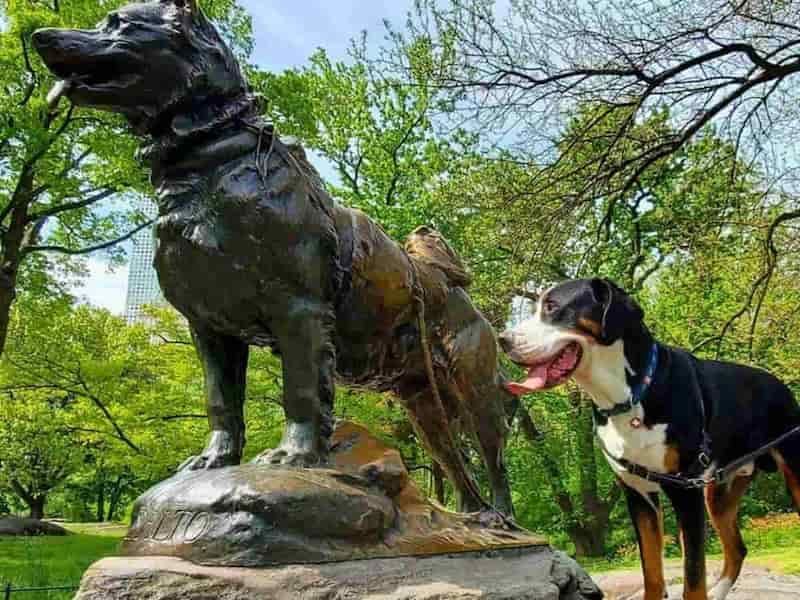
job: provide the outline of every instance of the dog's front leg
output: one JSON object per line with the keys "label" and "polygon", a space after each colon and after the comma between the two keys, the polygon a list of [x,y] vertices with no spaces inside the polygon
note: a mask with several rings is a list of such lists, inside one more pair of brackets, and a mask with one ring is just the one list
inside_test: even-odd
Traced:
{"label": "dog's front leg", "polygon": [[211,431],[210,439],[203,453],[184,462],[181,468],[187,470],[208,469],[239,464],[245,441],[245,428],[243,415],[248,357],[248,345],[235,338],[216,334],[203,327],[191,326],[194,344],[202,363],[205,377],[205,387],[207,414]]}
{"label": "dog's front leg", "polygon": [[702,490],[696,489],[687,490],[676,488],[665,487],[665,491],[674,507],[679,527],[684,563],[684,586],[683,599],[688,600],[707,600],[706,568],[705,561],[705,513],[704,496]]}
{"label": "dog's front leg", "polygon": [[636,532],[640,553],[645,589],[644,600],[663,600],[666,596],[666,589],[663,570],[663,517],[659,502],[658,494],[652,493],[646,498],[639,492],[620,482],[625,492],[629,511]]}
{"label": "dog's front leg", "polygon": [[253,462],[257,463],[309,467],[318,465],[327,461],[328,441],[331,431],[333,396],[333,373],[335,365],[335,355],[330,336],[332,309],[324,304],[315,304],[303,299],[283,322],[275,324],[274,331],[278,338],[282,359],[284,406],[286,421],[282,440],[279,446],[258,456]]}

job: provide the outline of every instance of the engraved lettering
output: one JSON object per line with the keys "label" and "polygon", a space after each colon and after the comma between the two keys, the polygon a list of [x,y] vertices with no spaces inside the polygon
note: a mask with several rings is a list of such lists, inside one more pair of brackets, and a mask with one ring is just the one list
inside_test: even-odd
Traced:
{"label": "engraved lettering", "polygon": [[191,543],[195,541],[205,532],[210,520],[210,516],[205,512],[199,512],[192,515],[184,530],[184,538],[187,543]]}

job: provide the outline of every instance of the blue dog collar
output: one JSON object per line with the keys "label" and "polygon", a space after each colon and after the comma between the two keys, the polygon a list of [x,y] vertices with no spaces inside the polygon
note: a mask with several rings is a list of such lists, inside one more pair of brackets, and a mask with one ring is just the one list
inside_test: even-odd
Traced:
{"label": "blue dog collar", "polygon": [[649,388],[651,384],[658,365],[658,345],[655,341],[651,348],[647,366],[640,381],[633,386],[630,397],[626,401],[619,403],[608,409],[604,409],[594,406],[595,415],[601,417],[606,420],[611,417],[617,416],[631,411],[639,404]]}

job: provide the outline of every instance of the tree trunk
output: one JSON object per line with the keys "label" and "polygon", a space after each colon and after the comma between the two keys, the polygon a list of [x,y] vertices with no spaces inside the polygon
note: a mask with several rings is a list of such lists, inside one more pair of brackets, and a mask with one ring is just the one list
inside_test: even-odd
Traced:
{"label": "tree trunk", "polygon": [[106,519],[106,521],[110,522],[114,520],[125,485],[125,475],[119,475],[111,490],[109,497],[108,508]]}
{"label": "tree trunk", "polygon": [[98,522],[103,522],[105,515],[105,480],[101,480],[98,487],[97,493],[97,497],[96,520]]}
{"label": "tree trunk", "polygon": [[[573,498],[564,481],[561,465],[556,457],[545,451],[540,454],[556,503],[561,510],[568,523],[567,532],[576,549],[577,556],[594,557],[603,556],[610,523],[610,514],[621,496],[620,487],[615,484],[607,494],[600,493],[598,482],[598,471],[594,453],[591,405],[580,397],[578,392],[570,395],[574,405],[579,408],[575,430],[579,452],[579,466],[580,494],[578,498]],[[544,437],[535,424],[526,408],[521,405],[517,414],[518,423],[525,437],[533,444],[538,444]]]}
{"label": "tree trunk", "polygon": [[11,308],[15,299],[16,275],[9,275],[5,273],[0,268],[0,356],[2,356],[5,348],[7,338],[10,319]]}
{"label": "tree trunk", "polygon": [[16,189],[10,200],[13,207],[10,213],[10,222],[0,238],[0,357],[3,354],[7,340],[11,309],[16,296],[17,277],[23,257],[22,249],[25,242],[26,228],[28,224],[28,206],[33,192],[34,176],[32,169],[26,169],[21,175]]}
{"label": "tree trunk", "polygon": [[438,502],[444,506],[446,501],[446,491],[444,479],[444,472],[438,463],[432,460],[432,473],[434,486],[435,496]]}
{"label": "tree trunk", "polygon": [[597,528],[581,526],[577,526],[568,530],[569,535],[575,546],[576,557],[602,557],[605,553],[605,543],[606,531],[596,531]]}
{"label": "tree trunk", "polygon": [[46,495],[37,495],[29,498],[28,504],[29,506],[29,517],[35,519],[40,520],[44,518],[46,501],[47,499]]}

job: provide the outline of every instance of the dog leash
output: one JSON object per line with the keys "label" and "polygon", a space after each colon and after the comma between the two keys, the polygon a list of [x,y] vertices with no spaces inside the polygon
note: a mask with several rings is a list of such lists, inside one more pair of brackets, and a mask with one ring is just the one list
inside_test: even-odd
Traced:
{"label": "dog leash", "polygon": [[669,474],[656,472],[623,458],[618,458],[613,456],[598,436],[598,442],[602,451],[608,460],[627,472],[641,478],[655,483],[669,485],[686,489],[701,489],[713,484],[724,484],[741,468],[755,460],[794,436],[800,433],[800,426],[798,426],[758,449],[741,457],[714,471],[709,477],[693,477],[681,474]]}

